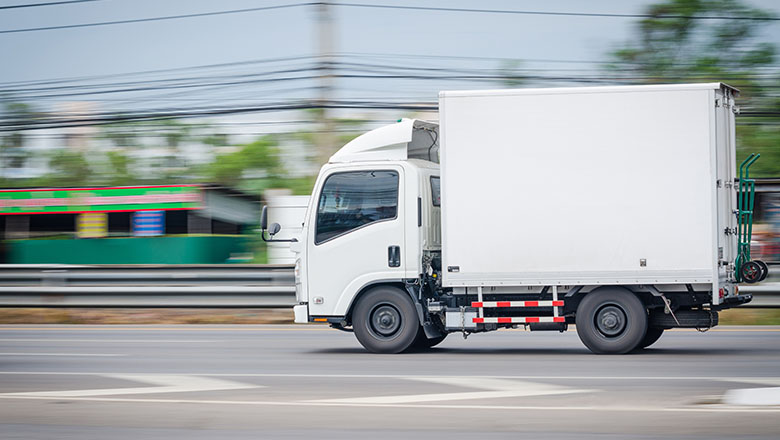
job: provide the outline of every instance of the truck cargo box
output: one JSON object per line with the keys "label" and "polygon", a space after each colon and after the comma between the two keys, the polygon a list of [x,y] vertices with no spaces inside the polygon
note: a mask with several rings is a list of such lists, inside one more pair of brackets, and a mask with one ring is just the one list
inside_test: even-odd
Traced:
{"label": "truck cargo box", "polygon": [[726,229],[736,227],[734,176],[735,149],[733,100],[738,91],[717,83],[711,84],[440,92],[442,203],[443,282],[445,286],[489,286],[712,283],[715,293],[730,275],[725,263],[735,261],[736,237]]}

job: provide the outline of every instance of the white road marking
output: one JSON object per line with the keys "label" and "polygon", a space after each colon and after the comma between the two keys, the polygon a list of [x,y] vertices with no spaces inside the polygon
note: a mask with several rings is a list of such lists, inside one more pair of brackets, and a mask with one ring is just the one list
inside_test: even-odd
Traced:
{"label": "white road marking", "polygon": [[[631,380],[635,381],[648,380],[701,381],[734,382],[744,382],[751,383],[772,384],[776,381],[780,382],[780,377],[733,377],[719,376],[715,377],[701,376],[564,376],[546,375],[542,376],[518,375],[466,375],[458,377],[471,378],[507,379],[526,380],[602,380],[606,381],[623,380]],[[223,373],[201,372],[177,372],[176,375],[183,376],[232,377],[276,377],[299,378],[321,378],[325,379],[332,378],[354,378],[358,379],[385,378],[410,379],[421,376],[385,374],[322,374],[300,373]],[[0,375],[98,375],[102,376],[125,373],[105,372],[43,371],[42,371],[0,371]],[[169,374],[167,373],[147,372],[134,374]]]}
{"label": "white road marking", "polygon": [[181,403],[219,405],[291,406],[296,407],[345,407],[368,408],[444,409],[488,410],[533,411],[556,412],[566,411],[617,412],[658,412],[727,413],[766,413],[773,414],[780,413],[780,408],[734,407],[712,405],[692,407],[611,406],[543,406],[475,405],[417,404],[375,404],[291,401],[251,401],[187,399],[112,398],[98,397],[70,397],[58,398],[42,396],[28,396],[6,395],[0,394],[0,399],[10,399],[57,400],[103,402],[132,403],[162,403],[177,404]]}
{"label": "white road marking", "polygon": [[762,385],[767,385],[780,386],[780,378],[772,377],[754,378],[756,377],[748,378],[738,378],[725,378],[722,380],[729,382],[746,383]]}
{"label": "white road marking", "polygon": [[452,377],[408,377],[404,379],[410,380],[435,383],[456,387],[475,388],[484,390],[473,392],[458,392],[366,397],[334,399],[313,400],[308,402],[367,404],[394,404],[439,401],[517,397],[568,394],[590,392],[595,390],[579,389],[556,385],[545,384],[533,382],[490,378],[478,378],[458,376]]}
{"label": "white road marking", "polygon": [[169,340],[153,339],[47,339],[11,338],[0,338],[0,342],[103,342],[111,344],[127,342],[128,343],[200,343],[223,342],[216,340],[175,340],[167,339]]}
{"label": "white road marking", "polygon": [[159,393],[186,392],[225,390],[256,388],[262,387],[260,386],[225,380],[194,376],[172,375],[124,374],[108,374],[102,376],[118,379],[140,382],[155,385],[150,387],[134,387],[103,389],[90,389],[59,391],[50,391],[3,393],[0,397],[36,397],[51,398],[86,397],[112,395],[144,394]]}
{"label": "white road marking", "polygon": [[1,352],[0,356],[76,356],[83,357],[81,356],[100,357],[105,357],[128,356],[125,354],[118,354],[96,353],[45,353],[23,352]]}
{"label": "white road marking", "polygon": [[768,388],[759,388],[737,389],[730,390],[725,393],[723,399],[724,403],[731,405],[761,406],[766,405],[780,405],[780,387],[772,387]]}

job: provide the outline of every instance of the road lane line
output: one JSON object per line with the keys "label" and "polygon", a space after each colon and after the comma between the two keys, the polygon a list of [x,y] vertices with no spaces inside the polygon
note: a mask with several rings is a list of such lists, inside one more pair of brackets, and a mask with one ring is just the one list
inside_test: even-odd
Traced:
{"label": "road lane line", "polygon": [[[5,331],[101,331],[186,331],[195,332],[200,331],[273,332],[282,332],[286,331],[295,332],[330,332],[336,334],[331,328],[318,325],[310,327],[293,328],[289,327],[271,328],[267,327],[259,328],[202,328],[204,327],[192,328],[152,327],[148,328],[136,327],[119,327],[105,326],[95,327],[86,323],[84,327],[71,326],[47,327],[25,327],[26,323],[18,326],[12,327],[0,327],[0,332]],[[780,328],[728,328],[716,327],[707,331],[710,332],[723,333],[764,332],[780,332]],[[502,329],[500,333],[505,334],[516,332],[528,333],[528,331],[521,329]],[[669,329],[674,333],[688,333],[693,334],[696,329]],[[576,333],[576,329],[569,328],[572,333]]]}
{"label": "road lane line", "polygon": [[86,389],[74,390],[1,393],[0,397],[18,396],[60,398],[73,397],[84,397],[114,395],[143,394],[185,392],[196,392],[220,390],[230,390],[256,388],[262,388],[263,386],[248,384],[232,381],[195,376],[173,375],[112,374],[105,377],[155,385],[154,386],[130,387],[105,389]]}
{"label": "road lane line", "polygon": [[125,342],[130,343],[202,343],[225,342],[224,340],[171,340],[149,339],[115,339],[111,338],[101,339],[51,339],[45,338],[41,339],[21,338],[0,338],[0,342],[103,342],[112,344]]}
{"label": "road lane line", "polygon": [[0,332],[5,331],[56,331],[60,332],[79,331],[173,331],[208,332],[212,331],[261,332],[294,331],[303,332],[330,332],[334,334],[338,334],[328,327],[316,328],[215,328],[211,329],[205,328],[175,328],[165,327],[143,328],[122,327],[118,328],[110,327],[59,327],[55,328],[43,327],[25,327],[0,327]]}
{"label": "road lane line", "polygon": [[[780,377],[732,377],[720,376],[716,377],[708,376],[559,376],[549,375],[541,376],[519,375],[465,375],[457,377],[472,378],[530,380],[630,380],[634,381],[645,380],[703,381],[734,382],[740,382],[774,384],[774,381],[780,381]],[[277,377],[281,378],[356,379],[371,379],[375,378],[388,379],[407,379],[421,377],[412,375],[376,374],[324,374],[294,373],[240,373],[178,372],[172,373],[146,372],[144,373],[131,373],[142,375],[173,374],[184,376],[231,377]],[[48,371],[0,371],[0,375],[98,375],[102,376],[126,373],[108,372],[82,372],[70,371],[66,372]]]}
{"label": "road lane line", "polygon": [[93,357],[107,357],[128,356],[125,354],[118,354],[96,353],[45,353],[23,352],[1,352],[0,356],[64,356]]}
{"label": "road lane line", "polygon": [[436,409],[458,409],[475,410],[544,411],[548,412],[575,411],[604,412],[670,412],[677,413],[682,412],[705,413],[760,413],[775,414],[780,413],[780,408],[712,406],[704,407],[658,407],[636,406],[544,406],[480,405],[413,404],[379,404],[290,401],[252,401],[185,399],[166,399],[122,398],[90,397],[64,397],[24,396],[0,395],[0,399],[21,399],[104,402],[129,403],[149,403],[186,404],[280,406],[305,407],[345,407],[368,408]]}
{"label": "road lane line", "polygon": [[524,397],[569,394],[591,392],[596,390],[578,389],[557,385],[545,384],[536,382],[509,380],[490,378],[479,378],[456,376],[454,377],[407,377],[406,380],[435,383],[460,388],[477,388],[483,391],[467,392],[433,393],[421,394],[360,397],[333,399],[325,399],[309,400],[309,402],[318,402],[380,404],[415,403],[422,402],[479,399],[493,399],[513,397]]}

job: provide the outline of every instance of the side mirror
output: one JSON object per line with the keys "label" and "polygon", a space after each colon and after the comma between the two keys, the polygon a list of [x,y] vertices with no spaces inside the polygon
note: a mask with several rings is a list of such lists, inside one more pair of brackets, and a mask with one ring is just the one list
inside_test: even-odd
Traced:
{"label": "side mirror", "polygon": [[[279,223],[272,223],[269,228],[268,221],[267,206],[263,206],[262,209],[260,223],[261,231],[260,235],[263,241],[268,242],[297,242],[297,239],[294,238],[290,239],[278,239],[276,240],[272,238],[282,229]],[[266,238],[266,230],[268,234],[268,238]]]}
{"label": "side mirror", "polygon": [[267,207],[265,204],[262,208],[261,217],[260,222],[261,230],[266,230],[268,227],[267,211]]}

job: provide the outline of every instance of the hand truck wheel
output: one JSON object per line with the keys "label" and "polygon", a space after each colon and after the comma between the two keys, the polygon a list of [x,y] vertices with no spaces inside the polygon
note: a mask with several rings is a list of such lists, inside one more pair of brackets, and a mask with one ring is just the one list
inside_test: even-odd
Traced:
{"label": "hand truck wheel", "polygon": [[754,261],[750,261],[742,265],[740,269],[740,273],[744,282],[749,283],[755,283],[759,281],[761,277],[762,273],[761,266]]}
{"label": "hand truck wheel", "polygon": [[769,271],[768,272],[768,267],[766,263],[760,260],[754,260],[754,262],[760,266],[761,270],[761,275],[758,281],[760,282],[765,280],[767,278]]}

